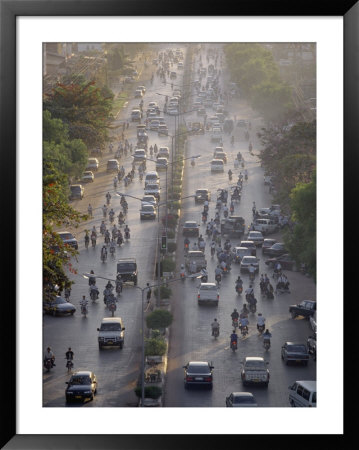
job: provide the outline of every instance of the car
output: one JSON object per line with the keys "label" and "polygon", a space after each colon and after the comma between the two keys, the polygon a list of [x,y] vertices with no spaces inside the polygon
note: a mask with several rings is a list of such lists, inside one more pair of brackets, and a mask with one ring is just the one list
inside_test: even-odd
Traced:
{"label": "car", "polygon": [[178,62],[177,67],[177,69],[183,69],[184,67],[183,62]]}
{"label": "car", "polygon": [[160,125],[160,121],[158,119],[154,119],[150,121],[149,129],[152,131],[158,131],[159,125]]}
{"label": "car", "polygon": [[136,121],[140,122],[142,118],[142,113],[140,109],[135,109],[131,111],[131,120],[132,122]]}
{"label": "car", "polygon": [[176,72],[172,72],[174,71],[170,72],[170,79],[176,79],[177,77],[177,76]]}
{"label": "car", "polygon": [[133,282],[136,287],[137,283],[137,280],[138,276],[136,259],[134,258],[122,258],[117,261],[117,275],[121,275],[121,278],[123,282],[129,281]]}
{"label": "car", "polygon": [[161,157],[165,157],[165,158],[169,159],[170,155],[169,148],[167,147],[159,147],[157,155],[157,158]]}
{"label": "car", "polygon": [[216,153],[219,152],[224,152],[224,150],[223,146],[219,146],[215,147],[213,154],[213,158],[216,158]]}
{"label": "car", "polygon": [[259,231],[250,231],[248,234],[247,239],[254,242],[256,244],[254,245],[261,246],[263,243],[264,239],[262,233]]}
{"label": "car", "polygon": [[97,158],[88,158],[88,160],[86,168],[88,170],[94,171],[98,171],[99,166],[99,162]]}
{"label": "car", "polygon": [[266,218],[259,218],[254,220],[253,225],[253,230],[262,232],[263,236],[265,234],[273,233],[277,232],[279,228],[278,223],[274,220],[273,220]]}
{"label": "car", "polygon": [[68,382],[66,382],[67,386],[65,392],[66,401],[67,403],[75,401],[85,401],[86,399],[93,400],[97,392],[97,387],[98,387],[96,375],[91,371],[80,370],[82,371],[77,371],[73,374]]}
{"label": "car", "polygon": [[219,159],[223,160],[224,163],[227,163],[227,154],[224,152],[216,151],[215,154],[215,159]]}
{"label": "car", "polygon": [[94,182],[94,175],[92,171],[85,171],[82,176],[81,182]]}
{"label": "car", "polygon": [[212,130],[211,138],[211,142],[217,142],[221,144],[222,144],[222,131],[220,127],[214,127]]}
{"label": "car", "polygon": [[243,256],[240,263],[240,272],[247,271],[248,271],[250,266],[252,265],[255,267],[255,271],[258,272],[259,270],[259,259],[254,256]]}
{"label": "car", "polygon": [[285,362],[288,365],[289,362],[301,363],[307,366],[309,358],[309,354],[306,345],[304,344],[293,342],[286,342],[281,349],[281,357]]}
{"label": "car", "polygon": [[158,135],[164,135],[168,136],[168,128],[166,124],[160,124],[158,128]]}
{"label": "car", "polygon": [[140,86],[138,86],[137,89],[141,89],[144,95],[146,91],[146,87],[142,85]]}
{"label": "car", "polygon": [[186,221],[183,226],[182,232],[183,236],[193,236],[198,237],[199,235],[199,226],[197,222],[193,221]]}
{"label": "car", "polygon": [[[221,230],[221,235],[227,235],[233,237],[239,237],[244,233],[245,229],[245,221],[243,217],[239,216],[234,216],[232,215],[224,219],[221,219],[220,226],[221,224],[220,232]],[[253,244],[254,249],[256,252],[256,248],[255,246],[253,242]],[[254,257],[256,254],[254,251],[253,255]]]}
{"label": "car", "polygon": [[213,385],[213,372],[214,366],[208,362],[200,361],[190,361],[184,367],[184,387],[187,388],[190,386],[206,386],[212,389]]}
{"label": "car", "polygon": [[196,265],[196,272],[198,272],[203,268],[207,267],[207,262],[205,258],[205,256],[203,252],[199,250],[190,250],[185,256],[185,265],[189,271],[191,267],[194,262]]}
{"label": "car", "polygon": [[124,334],[125,328],[121,317],[104,317],[101,322],[100,328],[97,328],[98,333],[98,340],[99,350],[106,346],[114,346],[118,347],[122,350],[124,343]]}
{"label": "car", "polygon": [[289,311],[293,319],[297,317],[298,316],[302,316],[308,319],[312,316],[313,316],[316,310],[316,301],[308,300],[303,300],[302,302],[296,305],[292,305],[289,307]]}
{"label": "car", "polygon": [[163,157],[158,157],[156,163],[156,170],[160,171],[161,170],[166,170],[168,166],[168,162],[167,158]]}
{"label": "car", "polygon": [[149,102],[148,107],[149,108],[159,108],[159,106],[157,102],[153,101],[151,102]]}
{"label": "car", "polygon": [[142,89],[136,89],[134,95],[135,98],[141,98],[143,97],[143,93]]}
{"label": "car", "polygon": [[81,199],[82,200],[84,196],[84,189],[82,185],[80,184],[72,184],[74,185],[70,185],[70,200],[79,199]]}
{"label": "car", "polygon": [[245,241],[241,241],[240,244],[241,247],[245,247],[251,250],[251,256],[256,256],[256,246],[254,242],[252,241],[247,240]]}
{"label": "car", "polygon": [[205,201],[210,201],[211,195],[210,191],[207,189],[197,189],[195,192],[195,203],[202,203]]}
{"label": "car", "polygon": [[237,121],[237,127],[246,128],[247,126],[247,121],[243,119],[241,119]]}
{"label": "car", "polygon": [[316,400],[317,394],[316,381],[310,380],[303,380],[301,381],[296,381],[293,385],[289,386],[289,402],[292,407],[316,407]]}
{"label": "car", "polygon": [[150,183],[155,183],[159,184],[160,177],[159,176],[157,172],[158,171],[148,171],[145,177],[145,186]]}
{"label": "car", "polygon": [[243,363],[243,367],[241,371],[241,379],[244,386],[251,384],[262,384],[267,387],[269,383],[270,374],[268,369],[266,367],[268,363],[264,361],[264,358],[260,357],[246,357]]}
{"label": "car", "polygon": [[57,233],[62,240],[66,247],[66,245],[68,245],[78,250],[78,242],[75,236],[71,233],[67,231],[60,231]]}
{"label": "car", "polygon": [[179,113],[179,111],[177,107],[171,106],[173,107],[168,107],[167,110],[167,114],[170,115],[178,115]]}
{"label": "car", "polygon": [[118,173],[119,169],[119,163],[117,159],[111,159],[107,161],[107,165],[106,169],[107,173],[111,173],[113,172]]}
{"label": "car", "polygon": [[151,195],[146,195],[142,197],[142,203],[148,203],[153,205],[154,206],[158,205],[157,204],[157,201],[155,196]]}
{"label": "car", "polygon": [[140,215],[140,219],[156,219],[156,211],[155,206],[147,203],[143,203],[141,204]]}
{"label": "car", "polygon": [[148,183],[145,187],[144,192],[145,195],[152,195],[156,197],[159,202],[160,198],[160,186],[156,183],[150,182],[152,183]]}
{"label": "car", "polygon": [[134,152],[133,157],[135,162],[142,162],[146,160],[146,153],[144,149],[136,149]]}
{"label": "car", "polygon": [[258,406],[255,398],[252,393],[246,392],[233,392],[227,397],[226,398],[226,407],[256,407]]}
{"label": "car", "polygon": [[51,314],[54,316],[58,314],[59,315],[69,314],[72,315],[76,312],[76,307],[72,304],[68,302],[63,298],[60,296],[54,296],[56,297],[52,300],[44,301],[43,306],[44,313]]}
{"label": "car", "polygon": [[212,159],[211,164],[210,162],[211,172],[223,172],[224,170],[224,161],[221,159]]}
{"label": "car", "polygon": [[280,256],[287,253],[288,252],[285,248],[285,244],[283,243],[276,242],[273,246],[268,249],[267,254],[270,256],[277,257],[275,256]]}
{"label": "car", "polygon": [[277,242],[276,241],[275,239],[267,239],[267,238],[263,240],[262,249],[262,255],[267,254],[268,249]]}
{"label": "car", "polygon": [[233,257],[233,262],[236,263],[240,263],[243,257],[246,256],[251,256],[251,250],[246,247],[235,247],[232,249]]}
{"label": "car", "polygon": [[296,264],[292,257],[288,254],[285,254],[278,257],[272,258],[271,258],[265,261],[265,264],[269,266],[270,267],[275,267],[275,266],[278,261],[281,265],[282,270],[296,270]]}
{"label": "car", "polygon": [[214,304],[218,307],[219,299],[219,290],[217,284],[218,283],[201,283],[199,287],[197,297],[198,303],[199,305],[204,303],[209,304]]}

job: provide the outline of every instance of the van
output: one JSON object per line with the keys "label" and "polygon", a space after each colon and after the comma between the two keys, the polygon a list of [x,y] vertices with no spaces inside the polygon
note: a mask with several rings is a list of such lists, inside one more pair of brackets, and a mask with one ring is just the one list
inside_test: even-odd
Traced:
{"label": "van", "polygon": [[119,161],[118,163],[117,159],[110,159],[112,160],[108,160],[107,165],[107,169],[106,169],[108,173],[112,172],[116,172],[116,174],[119,170]]}
{"label": "van", "polygon": [[157,183],[159,182],[159,178],[160,179],[157,171],[148,171],[145,177],[145,186],[150,183],[150,184]]}
{"label": "van", "polygon": [[316,407],[316,381],[297,381],[291,386],[289,386],[289,401],[292,407]]}
{"label": "van", "polygon": [[259,231],[263,234],[276,233],[274,232],[278,231],[278,226],[273,220],[261,218],[262,219],[256,219],[253,224],[253,227],[254,231]]}
{"label": "van", "polygon": [[119,317],[107,317],[102,319],[100,328],[96,328],[99,333],[98,338],[99,349],[105,346],[118,346],[122,349],[124,342],[124,334],[125,328],[123,325],[122,319]]}
{"label": "van", "polygon": [[220,159],[213,159],[210,164],[211,166],[211,172],[223,172],[224,170],[224,161]]}

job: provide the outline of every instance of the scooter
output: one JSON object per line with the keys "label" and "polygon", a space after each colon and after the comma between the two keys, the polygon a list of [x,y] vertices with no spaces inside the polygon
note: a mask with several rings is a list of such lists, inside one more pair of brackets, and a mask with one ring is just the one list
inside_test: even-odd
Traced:
{"label": "scooter", "polygon": [[109,309],[112,314],[112,317],[114,317],[114,314],[117,308],[115,303],[113,302],[111,302],[108,306]]}
{"label": "scooter", "polygon": [[238,285],[236,285],[235,290],[238,295],[241,295],[243,291],[243,287]]}
{"label": "scooter", "polygon": [[234,318],[232,321],[232,326],[234,329],[238,328],[238,318]]}
{"label": "scooter", "polygon": [[44,366],[46,369],[48,373],[52,367],[52,363],[51,358],[47,358],[47,360],[46,358],[44,362]]}
{"label": "scooter", "polygon": [[94,237],[91,238],[92,246],[94,249],[96,246],[96,238]]}
{"label": "scooter", "polygon": [[257,328],[260,334],[261,334],[263,333],[265,329],[265,325],[258,325],[257,323]]}
{"label": "scooter", "polygon": [[249,311],[254,314],[256,311],[256,303],[252,302],[254,303],[250,303],[249,306]]}
{"label": "scooter", "polygon": [[230,346],[233,352],[235,352],[237,349],[237,341],[235,340],[231,340]]}
{"label": "scooter", "polygon": [[97,300],[95,299],[98,299],[98,291],[97,291],[94,289],[90,289],[90,297],[93,302]]}
{"label": "scooter", "polygon": [[242,336],[245,337],[248,333],[248,327],[246,326],[242,326],[241,328],[240,326]]}
{"label": "scooter", "polygon": [[88,310],[86,305],[81,305],[81,314],[85,316],[83,317],[87,317]]}
{"label": "scooter", "polygon": [[73,361],[70,359],[68,359],[66,363],[66,366],[68,373],[71,372],[72,369],[74,364],[73,365]]}
{"label": "scooter", "polygon": [[264,339],[263,344],[263,345],[265,349],[265,350],[269,350],[270,346],[270,339]]}
{"label": "scooter", "polygon": [[115,252],[115,247],[110,247],[110,252],[111,256],[114,256]]}
{"label": "scooter", "polygon": [[215,328],[213,328],[212,335],[213,335],[215,339],[219,336],[219,327]]}

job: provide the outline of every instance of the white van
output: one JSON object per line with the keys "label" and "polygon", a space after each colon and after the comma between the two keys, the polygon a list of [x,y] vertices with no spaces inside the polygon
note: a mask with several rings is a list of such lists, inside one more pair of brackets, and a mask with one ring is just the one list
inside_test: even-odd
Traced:
{"label": "white van", "polygon": [[274,233],[278,231],[278,225],[273,221],[269,219],[259,218],[261,219],[256,219],[253,224],[253,228],[255,231],[259,231],[263,234],[265,234]]}
{"label": "white van", "polygon": [[151,184],[155,183],[159,183],[160,178],[157,171],[148,171],[145,177],[145,186],[150,183]]}
{"label": "white van", "polygon": [[211,172],[223,172],[224,170],[224,161],[220,159],[213,159],[210,164],[211,166]]}
{"label": "white van", "polygon": [[291,386],[289,386],[289,401],[292,407],[316,407],[316,381],[297,381]]}

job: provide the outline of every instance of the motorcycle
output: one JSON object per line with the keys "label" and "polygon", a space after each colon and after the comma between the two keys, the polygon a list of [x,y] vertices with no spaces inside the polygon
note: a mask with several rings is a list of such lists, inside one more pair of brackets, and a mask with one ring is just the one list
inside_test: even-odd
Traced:
{"label": "motorcycle", "polygon": [[110,240],[110,236],[107,235],[107,237],[106,235],[104,241],[106,245],[109,244]]}
{"label": "motorcycle", "polygon": [[117,241],[117,243],[120,247],[123,243],[123,239],[122,236],[118,236]]}
{"label": "motorcycle", "polygon": [[44,366],[46,369],[48,373],[52,367],[52,363],[51,358],[47,358],[47,360],[46,358],[44,362]]}
{"label": "motorcycle", "polygon": [[70,359],[68,359],[66,363],[66,366],[68,373],[71,372],[72,369],[74,364],[73,365],[73,361]]}
{"label": "motorcycle", "polygon": [[184,250],[185,254],[187,254],[189,250],[189,244],[185,243],[187,244],[184,244]]}
{"label": "motorcycle", "polygon": [[106,252],[102,252],[101,255],[101,261],[104,262],[107,260],[107,254]]}
{"label": "motorcycle", "polygon": [[110,198],[108,195],[106,198],[106,204],[109,205],[110,203]]}
{"label": "motorcycle", "polygon": [[222,276],[221,278],[221,274],[217,274],[215,277],[215,279],[218,285],[220,284]]}
{"label": "motorcycle", "polygon": [[233,320],[232,318],[232,326],[234,329],[238,328],[238,318],[234,318]]}
{"label": "motorcycle", "polygon": [[85,315],[83,316],[86,317],[88,313],[88,310],[86,305],[81,305],[81,314]]}
{"label": "motorcycle", "polygon": [[248,327],[246,326],[242,326],[241,328],[240,326],[242,336],[245,337],[248,333]]}
{"label": "motorcycle", "polygon": [[238,285],[236,285],[235,290],[238,295],[241,295],[243,291],[243,287]]}
{"label": "motorcycle", "polygon": [[110,214],[109,217],[111,225],[114,221],[114,214]]}
{"label": "motorcycle", "polygon": [[313,336],[308,337],[307,342],[308,353],[313,356],[313,359],[315,362],[316,358],[316,337],[315,335]]}
{"label": "motorcycle", "polygon": [[96,246],[96,238],[94,237],[91,238],[92,246],[94,249]]}
{"label": "motorcycle", "polygon": [[121,295],[122,291],[122,284],[120,283],[116,283],[116,287],[115,289],[117,294],[120,295]]}
{"label": "motorcycle", "polygon": [[232,179],[232,173],[230,173],[229,175],[228,173],[229,181],[233,180]]}
{"label": "motorcycle", "polygon": [[130,232],[126,231],[125,234],[125,239],[128,240],[130,239]]}
{"label": "motorcycle", "polygon": [[88,249],[89,243],[89,237],[87,236],[85,236],[85,245],[86,249]]}
{"label": "motorcycle", "polygon": [[231,340],[230,346],[233,352],[235,352],[237,349],[237,341],[235,340]]}
{"label": "motorcycle", "polygon": [[224,213],[224,217],[227,218],[228,216],[228,210],[225,210]]}
{"label": "motorcycle", "polygon": [[185,272],[183,271],[180,272],[180,277],[181,281],[185,281]]}
{"label": "motorcycle", "polygon": [[216,339],[219,335],[219,327],[215,328],[213,328],[212,334],[215,338]]}
{"label": "motorcycle", "polygon": [[94,289],[90,289],[90,297],[93,302],[97,300],[95,299],[98,299],[98,291],[97,291]]}
{"label": "motorcycle", "polygon": [[110,252],[111,256],[114,256],[115,254],[115,247],[110,246],[112,247],[110,247]]}
{"label": "motorcycle", "polygon": [[248,175],[246,173],[245,175],[245,179],[247,182],[248,178]]}
{"label": "motorcycle", "polygon": [[257,323],[257,328],[260,334],[262,334],[264,331],[265,327],[264,323],[263,325],[258,325]]}
{"label": "motorcycle", "polygon": [[211,257],[213,257],[215,253],[215,247],[211,247]]}
{"label": "motorcycle", "polygon": [[263,345],[265,349],[265,350],[269,350],[270,346],[270,339],[264,339],[263,344]]}
{"label": "motorcycle", "polygon": [[255,276],[254,272],[249,272],[249,278],[250,282],[253,282],[255,277]]}
{"label": "motorcycle", "polygon": [[230,206],[230,212],[233,216],[234,210],[234,206]]}
{"label": "motorcycle", "polygon": [[108,306],[108,308],[112,314],[112,317],[114,317],[114,314],[117,308],[115,303],[113,302],[111,302]]}
{"label": "motorcycle", "polygon": [[255,313],[256,311],[256,303],[250,303],[249,306],[249,310],[251,313]]}
{"label": "motorcycle", "polygon": [[205,224],[207,221],[207,215],[206,214],[202,214],[202,222]]}

